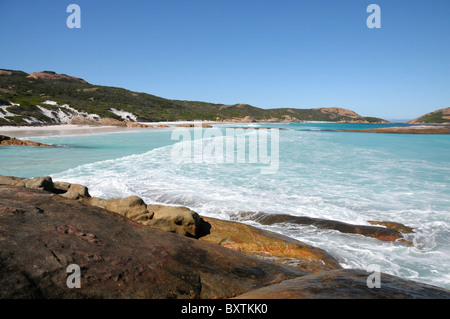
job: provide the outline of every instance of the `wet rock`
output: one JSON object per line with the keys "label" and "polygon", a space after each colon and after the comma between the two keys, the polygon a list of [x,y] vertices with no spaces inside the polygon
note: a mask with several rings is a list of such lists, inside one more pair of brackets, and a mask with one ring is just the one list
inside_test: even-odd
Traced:
{"label": "wet rock", "polygon": [[400,223],[395,222],[379,221],[369,221],[367,222],[373,225],[379,225],[384,226],[387,228],[396,230],[402,233],[412,233],[414,232],[413,228],[410,227]]}
{"label": "wet rock", "polygon": [[256,221],[264,225],[270,225],[280,223],[290,223],[302,225],[311,225],[323,229],[332,229],[344,233],[357,234],[378,239],[382,241],[400,241],[408,244],[412,244],[410,242],[405,240],[401,232],[395,229],[373,226],[359,225],[355,225],[337,221],[301,216],[296,216],[284,214],[249,213],[242,213],[242,218]]}

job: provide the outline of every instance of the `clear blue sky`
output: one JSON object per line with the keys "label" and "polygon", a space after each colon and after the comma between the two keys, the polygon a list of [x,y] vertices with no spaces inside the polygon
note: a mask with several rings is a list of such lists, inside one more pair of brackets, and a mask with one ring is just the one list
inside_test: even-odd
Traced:
{"label": "clear blue sky", "polygon": [[[204,101],[229,104],[245,103],[264,108],[287,107],[309,108],[320,107],[346,107],[366,116],[377,116],[389,119],[404,119],[413,118],[436,109],[450,106],[450,0],[327,0],[154,0],[150,1],[136,0],[119,1],[93,0],[42,0],[36,1],[0,0],[0,27],[1,33],[0,68],[20,70],[31,72],[49,70],[83,78],[93,84],[116,86],[169,98]],[[68,29],[66,8],[71,2],[81,6],[81,29]],[[381,29],[368,29],[366,8],[371,2],[381,6]]]}

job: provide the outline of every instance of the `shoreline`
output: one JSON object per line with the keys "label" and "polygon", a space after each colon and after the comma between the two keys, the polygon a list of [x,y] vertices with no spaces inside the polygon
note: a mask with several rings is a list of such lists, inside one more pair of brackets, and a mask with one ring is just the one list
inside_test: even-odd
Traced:
{"label": "shoreline", "polygon": [[[260,122],[214,121],[208,121],[200,120],[198,121],[179,121],[157,122],[134,122],[138,124],[148,125],[148,127],[126,127],[114,125],[98,125],[76,124],[64,124],[29,126],[0,126],[0,134],[18,138],[29,137],[42,137],[72,135],[122,132],[133,131],[145,129],[170,129],[182,125],[198,123],[213,125],[234,125],[241,124],[248,125],[290,124],[285,122]],[[405,134],[409,133],[426,134],[427,130],[439,131],[437,130],[450,131],[450,126],[439,124],[408,124],[404,126],[396,126],[373,129],[338,129],[335,131],[360,132],[383,133],[401,133]],[[294,123],[324,123],[347,124],[361,124],[359,123],[322,122],[320,121],[303,121]],[[392,125],[397,125],[400,123],[392,123]],[[366,123],[369,124],[377,124],[375,123]]]}

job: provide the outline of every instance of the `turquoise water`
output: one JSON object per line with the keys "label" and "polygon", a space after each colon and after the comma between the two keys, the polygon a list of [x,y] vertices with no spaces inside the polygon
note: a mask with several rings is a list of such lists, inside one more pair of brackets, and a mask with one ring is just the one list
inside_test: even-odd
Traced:
{"label": "turquoise water", "polygon": [[[225,125],[218,126],[225,137],[215,136],[189,141],[172,140],[172,130],[146,130],[92,135],[37,137],[32,140],[62,145],[58,148],[0,147],[0,174],[28,177],[50,175],[55,179],[87,185],[92,196],[107,197],[140,196],[148,203],[158,203],[188,206],[202,215],[228,219],[241,220],[241,212],[281,213],[330,219],[357,224],[367,224],[367,220],[382,220],[399,222],[415,228],[416,232],[406,238],[414,242],[413,247],[398,243],[387,243],[370,238],[291,224],[263,226],[251,221],[244,221],[270,230],[282,233],[326,250],[338,259],[343,267],[367,269],[368,265],[379,264],[382,272],[443,287],[450,288],[450,135],[414,135],[341,132],[332,130],[343,128],[381,127],[385,125],[322,123],[271,124],[280,129],[278,142],[279,152],[277,170],[272,174],[262,174],[261,169],[266,163],[256,162],[218,161],[204,150],[222,141],[248,140],[260,133],[256,130],[246,130],[232,137],[225,136]],[[188,145],[193,151],[199,146],[203,147],[203,157],[200,161],[190,160],[180,162],[176,149]],[[249,124],[250,128],[263,125]],[[188,130],[195,139],[192,129]]]}

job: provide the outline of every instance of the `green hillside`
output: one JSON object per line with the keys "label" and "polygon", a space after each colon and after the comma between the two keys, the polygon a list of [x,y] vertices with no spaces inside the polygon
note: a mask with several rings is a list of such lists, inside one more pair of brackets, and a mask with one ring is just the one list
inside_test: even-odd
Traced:
{"label": "green hillside", "polygon": [[384,121],[377,118],[364,118],[353,112],[349,116],[347,110],[335,108],[333,112],[326,112],[321,109],[263,109],[245,104],[239,104],[231,106],[204,102],[171,100],[149,94],[130,91],[122,88],[93,85],[81,79],[48,71],[27,74],[21,71],[5,70],[0,69],[0,125],[21,125],[61,123],[62,116],[66,119],[74,115],[86,116],[90,114],[105,118],[124,119],[111,109],[132,113],[140,122],[188,120],[237,120],[249,116],[258,121],[270,120],[287,121],[366,121],[372,123]]}
{"label": "green hillside", "polygon": [[420,117],[415,119],[408,122],[406,123],[411,124],[450,124],[450,107],[442,109],[441,109],[428,113]]}

